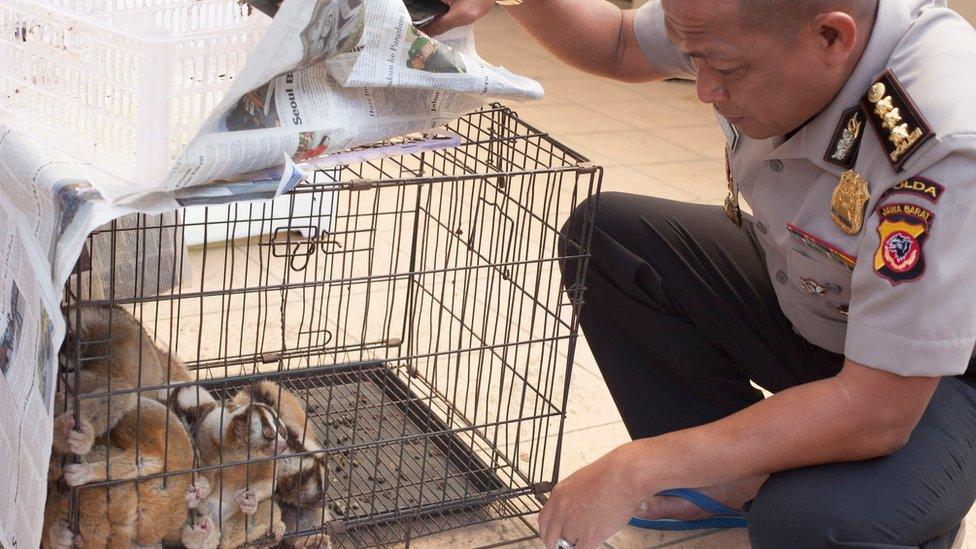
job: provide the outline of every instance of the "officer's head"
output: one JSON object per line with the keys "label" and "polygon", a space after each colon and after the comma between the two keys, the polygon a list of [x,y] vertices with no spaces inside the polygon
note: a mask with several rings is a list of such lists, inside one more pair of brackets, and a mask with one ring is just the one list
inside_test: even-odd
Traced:
{"label": "officer's head", "polygon": [[701,100],[712,104],[746,135],[759,139],[783,135],[800,126],[827,106],[842,87],[860,58],[870,33],[878,0],[664,0],[668,37],[681,49],[692,56],[698,71],[698,93]]}

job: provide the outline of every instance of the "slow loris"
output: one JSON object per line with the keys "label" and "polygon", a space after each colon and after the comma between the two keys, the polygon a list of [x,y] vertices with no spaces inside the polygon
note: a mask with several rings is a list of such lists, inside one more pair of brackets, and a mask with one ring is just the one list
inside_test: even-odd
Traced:
{"label": "slow loris", "polygon": [[164,472],[175,472],[179,474],[106,486],[83,488],[79,491],[79,526],[77,536],[67,528],[71,492],[61,493],[52,482],[45,514],[45,546],[63,548],[84,544],[89,547],[126,547],[180,542],[181,532],[187,518],[187,493],[191,483],[190,471],[193,466],[193,449],[188,432],[181,421],[161,403],[142,397],[134,409],[123,415],[108,434],[97,439],[91,451],[81,457],[81,462],[64,466],[63,475],[66,485],[73,487],[109,480],[133,479]]}
{"label": "slow loris", "polygon": [[197,439],[201,467],[218,466],[204,470],[189,495],[189,504],[200,515],[184,528],[182,543],[190,548],[234,547],[239,540],[251,541],[267,536],[279,541],[285,530],[277,506],[272,499],[275,464],[273,460],[250,462],[280,455],[287,449],[283,428],[275,411],[265,404],[253,403],[241,405],[230,402],[224,405],[210,404],[202,407],[197,429]]}
{"label": "slow loris", "polygon": [[[309,423],[304,404],[296,395],[273,382],[264,380],[242,390],[235,395],[234,402],[240,405],[256,402],[266,404],[277,411],[286,431],[288,449],[285,453],[286,457],[277,461],[277,483],[274,495],[283,507],[283,519],[289,531],[319,529],[333,517],[325,507],[326,485],[328,472],[325,455],[316,435],[316,429]],[[313,547],[328,548],[330,544],[329,537],[325,534],[289,540],[294,547]],[[303,454],[307,452],[315,452],[308,455]]]}
{"label": "slow loris", "polygon": [[[195,409],[198,404],[214,402],[208,391],[194,385],[185,385],[169,390],[168,383],[187,384],[193,380],[182,362],[176,355],[161,350],[134,316],[121,307],[98,306],[80,308],[80,322],[77,322],[77,308],[68,309],[69,323],[78,323],[71,331],[73,339],[80,342],[81,360],[70,361],[64,391],[70,397],[93,395],[104,395],[79,399],[79,414],[76,422],[71,409],[55,418],[54,450],[59,453],[86,454],[91,447],[95,439],[110,430],[123,415],[134,408],[138,396],[148,396],[165,403],[170,402],[179,413],[183,408]],[[151,391],[134,391],[152,387],[158,388]],[[108,396],[107,392],[126,391]],[[75,366],[80,366],[80,372],[75,372]],[[68,348],[69,355],[75,350]]]}

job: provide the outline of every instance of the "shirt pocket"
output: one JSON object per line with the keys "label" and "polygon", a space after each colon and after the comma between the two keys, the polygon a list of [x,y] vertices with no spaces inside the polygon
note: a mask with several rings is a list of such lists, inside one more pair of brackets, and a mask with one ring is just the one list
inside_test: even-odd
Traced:
{"label": "shirt pocket", "polygon": [[809,256],[797,250],[790,248],[787,254],[787,270],[788,282],[791,292],[795,297],[794,306],[802,316],[812,317],[818,320],[846,324],[846,312],[850,302],[851,293],[852,271],[844,266],[825,258],[821,259]]}

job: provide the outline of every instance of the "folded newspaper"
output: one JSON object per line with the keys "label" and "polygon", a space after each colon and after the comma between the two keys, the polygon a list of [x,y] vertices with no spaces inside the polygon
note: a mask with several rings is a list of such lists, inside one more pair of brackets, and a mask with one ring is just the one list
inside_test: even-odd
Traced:
{"label": "folded newspaper", "polygon": [[315,164],[318,157],[380,140],[439,127],[495,99],[522,100],[540,99],[544,93],[539,83],[488,63],[476,53],[472,27],[463,27],[432,39],[412,26],[410,15],[401,0],[285,0],[279,7],[271,0],[260,0],[254,5],[275,17],[229,90],[163,180],[134,186],[133,182],[108,180],[96,185],[108,202],[119,203],[150,191],[169,191],[221,181],[255,171],[284,165],[283,181],[295,180],[296,164]]}
{"label": "folded newspaper", "polygon": [[[273,198],[299,184],[305,168],[316,169],[374,157],[456,145],[459,138],[430,131],[495,99],[527,100],[542,97],[540,84],[489,64],[476,55],[472,28],[459,29],[434,39],[415,29],[401,0],[284,0],[253,0],[253,6],[275,17],[232,86],[162,181],[117,181],[77,159],[64,156],[22,134],[0,126],[0,463],[9,465],[0,469],[0,547],[36,547],[40,544],[50,451],[57,352],[66,333],[61,308],[61,291],[80,257],[87,234],[101,225],[135,212],[164,216],[181,206]],[[426,137],[366,147],[380,140],[425,131]],[[159,281],[159,292],[179,281]]]}

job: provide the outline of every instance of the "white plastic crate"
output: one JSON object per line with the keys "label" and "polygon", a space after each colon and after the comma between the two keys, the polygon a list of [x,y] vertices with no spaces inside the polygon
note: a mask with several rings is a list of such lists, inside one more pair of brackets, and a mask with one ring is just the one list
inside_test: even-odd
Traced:
{"label": "white plastic crate", "polygon": [[132,181],[159,180],[222,98],[271,19],[232,0],[0,0],[0,122],[85,160],[117,177]]}

